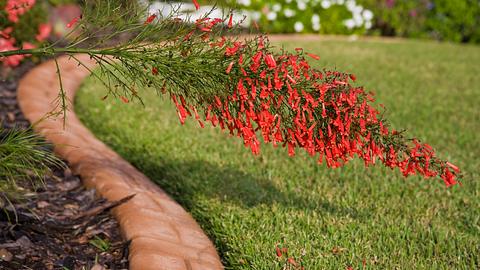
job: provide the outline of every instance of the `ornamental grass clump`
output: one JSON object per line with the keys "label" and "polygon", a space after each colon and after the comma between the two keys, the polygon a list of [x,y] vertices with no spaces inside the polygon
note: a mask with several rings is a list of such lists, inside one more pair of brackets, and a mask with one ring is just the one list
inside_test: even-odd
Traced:
{"label": "ornamental grass clump", "polygon": [[9,130],[5,130],[0,127],[0,192],[6,192],[11,195],[16,189],[18,181],[29,180],[34,187],[38,185],[37,183],[43,181],[46,175],[51,174],[52,168],[59,168],[63,167],[62,161],[55,156],[49,149],[49,144],[42,138],[35,134],[30,130],[13,129]]}
{"label": "ornamental grass clump", "polygon": [[[303,149],[320,163],[325,162],[330,169],[342,166],[355,156],[363,160],[366,167],[379,162],[390,168],[397,168],[406,176],[418,174],[428,178],[439,177],[449,186],[456,184],[461,175],[460,170],[454,165],[437,157],[433,148],[417,139],[406,137],[405,131],[398,131],[391,128],[382,111],[375,106],[373,94],[357,85],[355,75],[333,70],[311,68],[310,60],[319,60],[318,56],[298,48],[293,52],[280,51],[271,46],[267,36],[261,35],[243,40],[232,35],[237,27],[230,13],[223,18],[210,18],[208,14],[191,24],[186,22],[174,11],[167,17],[140,11],[121,14],[114,6],[115,1],[98,1],[97,5],[86,8],[81,16],[75,18],[66,26],[76,33],[76,38],[63,49],[48,45],[38,49],[3,52],[0,55],[30,54],[47,55],[67,54],[75,59],[75,53],[86,53],[97,63],[101,74],[94,73],[110,91],[104,99],[110,96],[119,98],[125,103],[135,100],[141,101],[141,89],[151,87],[160,94],[167,95],[176,106],[180,122],[184,123],[187,117],[193,116],[203,128],[206,121],[241,138],[254,155],[260,154],[260,139],[275,146],[287,147],[290,157],[299,149]],[[125,33],[130,33],[133,37],[109,47],[101,46]],[[59,102],[62,112],[67,111],[64,91],[60,88]],[[117,23],[111,24],[113,15]]]}

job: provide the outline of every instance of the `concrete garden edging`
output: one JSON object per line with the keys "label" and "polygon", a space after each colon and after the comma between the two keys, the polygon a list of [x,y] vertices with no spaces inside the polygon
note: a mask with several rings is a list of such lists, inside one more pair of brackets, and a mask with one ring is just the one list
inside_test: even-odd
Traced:
{"label": "concrete garden edging", "polygon": [[[111,201],[115,201],[136,193],[132,199],[114,209],[113,214],[119,222],[123,236],[131,242],[129,249],[129,258],[130,270],[212,270],[223,269],[220,259],[212,243],[189,213],[167,195],[164,191],[98,139],[83,125],[72,110],[75,93],[89,72],[86,68],[79,66],[77,61],[65,55],[57,59],[61,72],[63,86],[70,104],[65,123],[61,118],[47,118],[39,122],[44,116],[55,108],[54,102],[59,92],[59,81],[54,60],[48,61],[34,68],[21,79],[18,89],[18,99],[20,107],[27,119],[32,123],[36,123],[34,129],[54,144],[54,152],[67,161],[74,173],[80,175],[86,187],[96,188],[99,195]],[[86,54],[76,56],[89,68],[94,68],[95,64]]]}

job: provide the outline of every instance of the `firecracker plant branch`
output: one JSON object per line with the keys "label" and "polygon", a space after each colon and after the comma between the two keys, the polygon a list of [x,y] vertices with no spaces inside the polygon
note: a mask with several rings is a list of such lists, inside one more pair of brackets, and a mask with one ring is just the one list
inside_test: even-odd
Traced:
{"label": "firecracker plant branch", "polygon": [[[167,96],[175,103],[181,123],[189,116],[195,117],[202,128],[207,121],[243,139],[245,145],[255,154],[260,153],[260,140],[275,145],[287,147],[289,155],[294,156],[296,149],[303,149],[329,167],[335,168],[343,165],[356,156],[362,159],[367,167],[378,161],[391,168],[397,168],[406,176],[418,174],[428,178],[438,176],[449,186],[456,184],[461,175],[460,170],[454,165],[438,158],[430,146],[393,129],[375,104],[373,96],[355,83],[355,75],[333,70],[319,70],[311,67],[309,61],[318,60],[318,56],[297,48],[293,53],[276,49],[270,44],[267,36],[261,35],[244,40],[234,35],[237,30],[229,13],[223,18],[210,18],[210,13],[192,23],[181,18],[177,9],[165,17],[155,14],[146,14],[146,8],[126,9],[112,1],[95,1],[95,5],[86,5],[83,15],[73,19],[68,25],[72,30],[69,36],[75,36],[68,45],[59,48],[53,44],[37,49],[0,52],[0,56],[6,57],[17,54],[48,55],[68,55],[83,65],[75,56],[79,53],[88,54],[98,65],[99,74],[92,72],[109,89],[104,99],[111,97],[120,98],[125,104],[135,100],[141,101],[141,89],[152,89]],[[60,86],[59,107],[62,112],[67,111],[64,91]],[[123,35],[128,35],[128,39],[115,42]]]}

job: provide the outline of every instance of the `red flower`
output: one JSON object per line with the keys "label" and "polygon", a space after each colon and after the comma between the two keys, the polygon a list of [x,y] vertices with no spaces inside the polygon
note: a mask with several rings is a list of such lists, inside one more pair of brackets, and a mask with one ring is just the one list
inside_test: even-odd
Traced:
{"label": "red flower", "polygon": [[190,39],[193,34],[194,34],[195,30],[193,30],[189,32],[183,39],[183,41],[186,41]]}
{"label": "red flower", "polygon": [[240,48],[241,47],[241,43],[239,42],[234,42],[233,47],[227,47],[225,53],[226,56],[231,56],[235,54]]}
{"label": "red flower", "polygon": [[233,15],[231,12],[228,24],[228,28],[232,28],[233,24]]}
{"label": "red flower", "polygon": [[319,60],[320,58],[318,55],[310,53],[306,53],[307,55],[316,60]]}
{"label": "red flower", "polygon": [[294,265],[296,266],[297,264],[294,258],[290,257],[289,257],[287,261],[288,261],[289,264]]}
{"label": "red flower", "polygon": [[150,24],[157,16],[156,14],[153,14],[149,16],[144,23],[144,25]]}
{"label": "red flower", "polygon": [[49,34],[50,35],[52,28],[51,24],[47,23],[45,24],[40,24],[38,28],[39,32],[36,36],[37,41],[41,42],[48,38]]}
{"label": "red flower", "polygon": [[6,39],[10,39],[11,38],[10,34],[12,33],[13,29],[13,27],[8,27],[3,30],[0,30],[0,36]]}
{"label": "red flower", "polygon": [[123,96],[120,97],[123,103],[129,103],[129,102],[128,98],[127,98]]}
{"label": "red flower", "polygon": [[32,8],[35,3],[35,0],[9,0],[6,2],[5,9],[6,13],[7,12],[8,16],[8,20],[14,23],[17,23],[19,19],[19,16],[22,15]]}
{"label": "red flower", "polygon": [[276,66],[276,62],[272,54],[269,54],[265,55],[265,59],[264,57],[265,62],[269,68],[275,68]]}
{"label": "red flower", "polygon": [[72,27],[80,20],[82,16],[80,14],[80,16],[73,18],[66,26],[67,28],[71,28]]}
{"label": "red flower", "polygon": [[152,67],[152,74],[154,75],[158,75],[158,69],[156,67]]}
{"label": "red flower", "polygon": [[199,10],[200,6],[197,0],[192,0],[192,1],[195,6],[196,10]]}
{"label": "red flower", "polygon": [[449,162],[446,162],[446,165],[453,169],[456,173],[459,173],[460,171],[460,169],[455,165]]}
{"label": "red flower", "polygon": [[226,74],[229,74],[230,73],[232,68],[234,64],[234,61],[231,61],[226,70]]}
{"label": "red flower", "polygon": [[277,257],[282,257],[282,253],[281,249],[277,246],[276,247],[276,253]]}

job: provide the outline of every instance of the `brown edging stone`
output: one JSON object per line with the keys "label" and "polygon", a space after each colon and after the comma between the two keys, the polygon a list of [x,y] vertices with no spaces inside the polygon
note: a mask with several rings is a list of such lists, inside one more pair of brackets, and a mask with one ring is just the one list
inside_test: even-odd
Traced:
{"label": "brown edging stone", "polygon": [[[122,232],[126,239],[131,240],[129,255],[130,270],[210,270],[223,269],[220,259],[212,243],[189,213],[173,200],[161,189],[102,142],[96,139],[92,133],[83,126],[72,110],[74,105],[70,104],[65,127],[62,118],[48,118],[36,124],[33,128],[54,144],[56,153],[68,162],[74,173],[81,176],[86,186],[95,188],[100,195],[111,201],[118,200],[132,194],[136,194],[132,199],[114,209],[113,214],[119,222]],[[51,60],[36,67],[20,80],[18,91],[18,100],[21,109],[30,123],[36,123],[55,108],[54,101],[59,92],[59,81],[56,73],[55,62]],[[72,101],[84,78],[89,75],[89,71],[81,66],[73,59],[64,56],[57,59],[62,75],[62,82],[69,100]],[[85,54],[76,57],[91,69],[96,65]]]}

